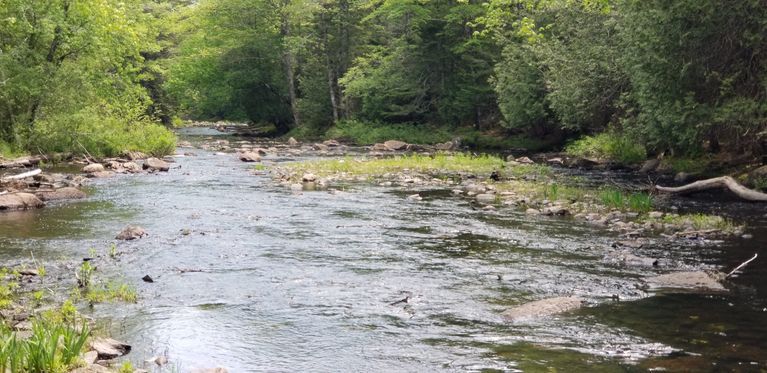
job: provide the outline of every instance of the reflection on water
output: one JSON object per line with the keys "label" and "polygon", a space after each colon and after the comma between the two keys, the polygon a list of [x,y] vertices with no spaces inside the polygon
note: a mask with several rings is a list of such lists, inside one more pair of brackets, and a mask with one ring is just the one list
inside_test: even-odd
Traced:
{"label": "reflection on water", "polygon": [[[636,287],[642,277],[654,275],[658,269],[617,267],[601,260],[615,238],[606,232],[565,219],[533,218],[505,209],[481,212],[448,191],[423,192],[424,201],[409,201],[404,197],[416,191],[393,192],[379,187],[355,187],[352,191],[335,193],[321,191],[296,194],[276,185],[266,176],[253,176],[233,155],[219,156],[197,150],[198,156],[177,159],[181,169],[165,174],[121,177],[97,182],[88,200],[24,213],[0,215],[0,254],[5,261],[31,249],[49,254],[48,258],[83,256],[90,247],[107,248],[115,234],[128,223],[143,226],[151,235],[139,241],[119,242],[120,260],[107,266],[110,275],[123,276],[140,290],[139,305],[103,304],[85,312],[111,319],[111,334],[135,345],[131,358],[137,362],[166,351],[181,370],[225,365],[232,371],[432,371],[436,370],[607,371],[642,370],[653,367],[709,367],[713,360],[726,369],[754,362],[763,369],[767,363],[767,325],[760,307],[765,304],[765,262],[756,262],[733,282],[734,293],[726,296],[669,295],[650,297]],[[752,220],[755,239],[734,241],[717,248],[653,246],[636,253],[662,257],[682,265],[730,268],[763,246],[764,218]],[[542,298],[573,294],[586,298],[589,307],[571,314],[528,324],[508,325],[497,315],[507,307]],[[150,285],[139,280],[148,273],[156,280]]]}

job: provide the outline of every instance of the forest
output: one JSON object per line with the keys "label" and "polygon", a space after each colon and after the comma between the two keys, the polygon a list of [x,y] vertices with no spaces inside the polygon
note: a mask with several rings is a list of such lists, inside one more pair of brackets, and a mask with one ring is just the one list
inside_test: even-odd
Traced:
{"label": "forest", "polygon": [[174,136],[167,130],[188,120],[224,120],[249,122],[269,134],[311,138],[334,137],[364,144],[396,137],[413,142],[436,142],[461,137],[469,144],[526,144],[533,149],[562,148],[633,161],[660,154],[693,157],[719,153],[758,156],[765,153],[767,134],[767,4],[764,0],[725,2],[713,0],[662,1],[658,0],[264,0],[53,0],[4,0],[0,6],[0,147],[4,154],[66,152],[108,155],[131,149],[160,155],[174,150]]}

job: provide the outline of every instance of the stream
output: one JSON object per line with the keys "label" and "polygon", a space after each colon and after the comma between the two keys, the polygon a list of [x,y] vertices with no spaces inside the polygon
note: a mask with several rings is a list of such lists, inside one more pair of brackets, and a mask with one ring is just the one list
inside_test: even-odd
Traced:
{"label": "stream", "polygon": [[[0,263],[10,263],[32,254],[39,260],[77,259],[108,250],[120,230],[129,224],[143,226],[150,235],[140,240],[116,243],[121,255],[99,275],[122,279],[138,288],[138,304],[108,303],[82,308],[85,314],[104,321],[111,336],[134,345],[129,357],[137,367],[152,356],[167,355],[175,372],[220,366],[232,372],[273,371],[363,371],[386,372],[468,371],[642,371],[661,367],[671,371],[765,371],[767,365],[767,218],[765,206],[728,201],[674,201],[685,211],[714,211],[746,223],[751,239],[735,238],[714,245],[680,244],[660,240],[633,252],[671,263],[657,268],[621,266],[602,260],[618,237],[607,230],[567,218],[531,217],[513,209],[477,210],[469,201],[443,189],[389,188],[356,183],[334,191],[321,190],[296,193],[273,181],[268,174],[253,175],[252,166],[234,157],[193,148],[197,156],[179,157],[169,173],[123,176],[91,182],[86,200],[52,205],[37,211],[0,214]],[[730,282],[728,294],[648,293],[638,288],[644,278],[678,269],[717,269],[728,271],[756,253],[761,256]],[[587,306],[576,312],[526,323],[509,324],[499,316],[503,310],[529,301],[573,294],[587,300]],[[212,130],[189,129],[181,137],[197,142],[208,136],[225,136]],[[299,160],[317,155],[308,154],[294,157],[266,156],[266,164]],[[420,192],[423,201],[408,200],[407,195]],[[141,281],[148,274],[155,283]]]}

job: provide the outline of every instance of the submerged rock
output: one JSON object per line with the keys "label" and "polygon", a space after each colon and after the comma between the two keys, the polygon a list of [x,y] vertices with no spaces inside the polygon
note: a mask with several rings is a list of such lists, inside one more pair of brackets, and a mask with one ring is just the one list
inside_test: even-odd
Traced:
{"label": "submerged rock", "polygon": [[540,300],[524,304],[510,309],[502,313],[502,316],[505,320],[515,322],[550,316],[574,310],[581,308],[583,303],[579,297],[557,297]]}
{"label": "submerged rock", "polygon": [[672,289],[691,291],[705,291],[726,292],[727,290],[721,283],[725,278],[726,275],[720,272],[716,272],[710,273],[702,271],[693,271],[691,272],[680,272],[665,274],[647,279],[647,283],[651,288],[660,289]]}
{"label": "submerged rock", "polygon": [[166,162],[157,158],[149,158],[144,161],[143,169],[155,170],[156,171],[166,172],[170,169],[170,165]]}
{"label": "submerged rock", "polygon": [[115,238],[119,240],[130,240],[139,239],[149,234],[142,228],[137,226],[133,226],[129,225],[120,232]]}
{"label": "submerged rock", "polygon": [[9,194],[0,195],[0,211],[7,210],[23,210],[43,207],[45,204],[36,195],[29,193],[11,193]]}
{"label": "submerged rock", "polygon": [[82,191],[76,188],[72,187],[67,187],[48,191],[40,191],[34,194],[41,200],[46,201],[66,200],[77,199],[81,199],[86,197],[86,194]]}

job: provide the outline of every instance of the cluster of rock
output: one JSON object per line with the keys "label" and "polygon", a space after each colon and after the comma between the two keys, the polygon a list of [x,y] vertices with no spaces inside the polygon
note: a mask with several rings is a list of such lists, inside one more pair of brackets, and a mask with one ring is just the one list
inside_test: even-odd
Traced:
{"label": "cluster of rock", "polygon": [[88,180],[78,175],[66,175],[58,173],[43,173],[40,169],[18,173],[16,169],[9,174],[0,177],[0,211],[10,211],[40,208],[45,206],[45,202],[86,198],[85,193],[78,188]]}

